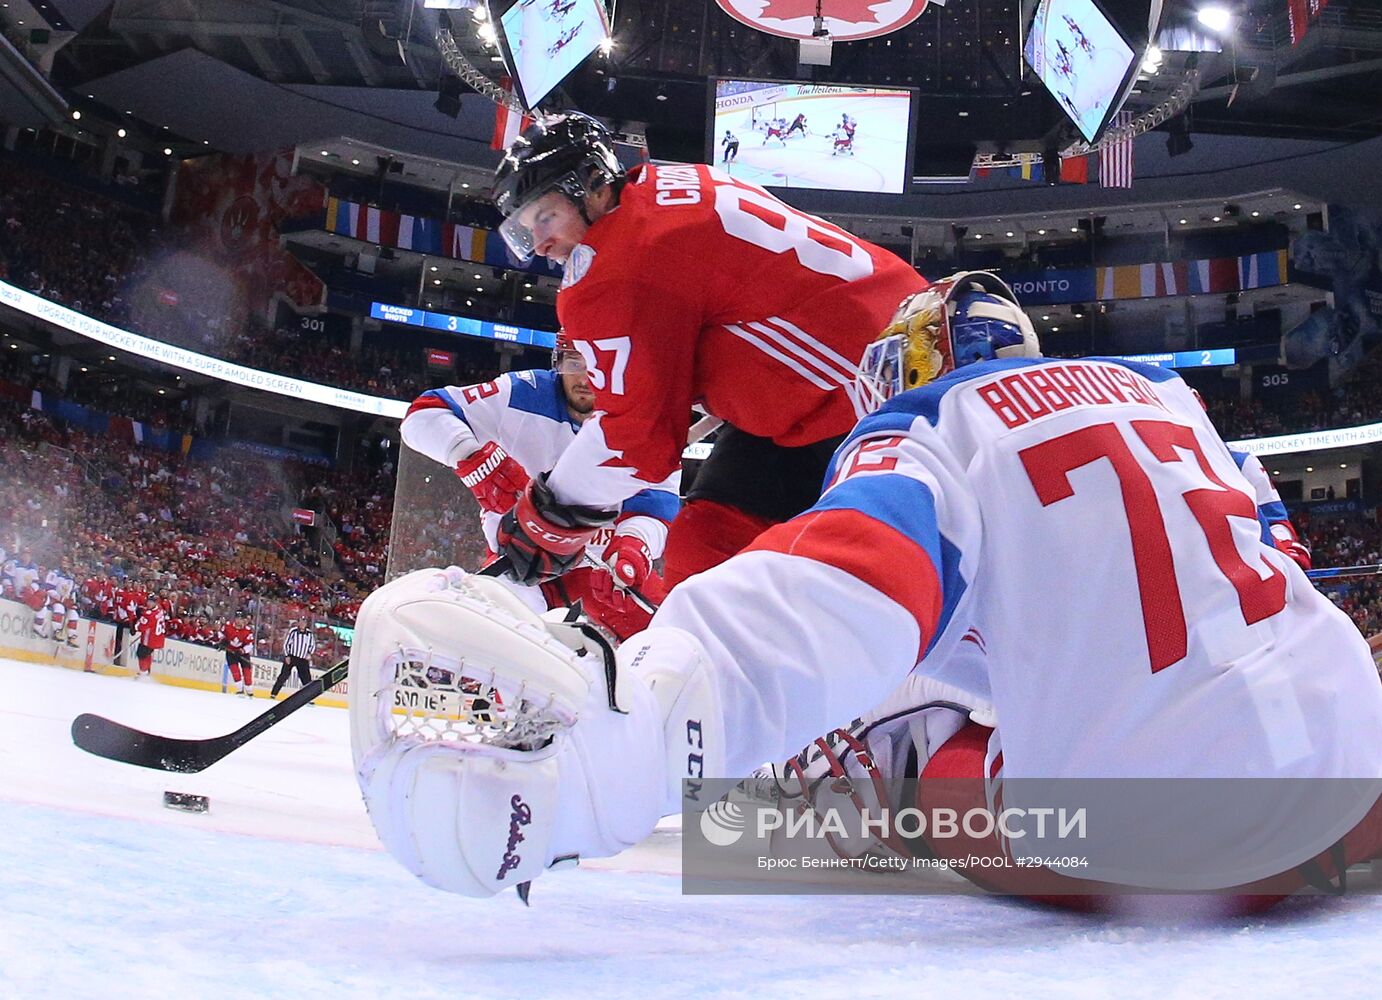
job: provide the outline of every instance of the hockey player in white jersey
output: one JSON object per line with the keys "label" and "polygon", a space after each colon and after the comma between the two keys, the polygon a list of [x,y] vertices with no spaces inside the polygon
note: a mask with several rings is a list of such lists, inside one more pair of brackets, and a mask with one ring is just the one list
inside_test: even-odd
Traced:
{"label": "hockey player in white jersey", "polygon": [[[978,803],[1022,803],[1017,780],[1182,779],[1273,779],[1257,798],[1196,801],[1192,816],[1173,798],[1151,813],[1091,819],[1087,868],[1053,874],[1019,842],[973,842],[973,850],[1027,861],[1042,878],[1016,881],[1011,890],[1041,897],[1054,885],[1281,894],[1299,885],[1309,869],[1328,878],[1382,843],[1376,784],[1382,776],[1382,690],[1365,641],[1288,556],[1266,543],[1251,489],[1186,386],[1173,372],[1115,359],[1041,360],[1030,323],[996,277],[967,273],[910,297],[865,358],[856,392],[863,419],[837,453],[818,504],[767,531],[746,551],[675,588],[646,631],[619,647],[615,669],[590,646],[546,629],[498,584],[453,570],[422,570],[387,585],[363,604],[351,658],[353,748],[361,787],[381,840],[400,862],[432,886],[486,896],[580,856],[609,856],[643,839],[661,816],[682,808],[683,778],[741,777],[893,697],[950,713],[929,726],[875,727],[862,744],[890,762],[915,759],[920,797],[948,776],[979,786]],[[390,708],[397,674],[420,661],[480,677],[509,693],[501,726],[446,742],[399,730]],[[1150,836],[1158,861],[1141,857]]]}
{"label": "hockey player in white jersey", "polygon": [[51,620],[52,638],[64,642],[73,647],[77,646],[76,633],[79,619],[76,600],[76,583],[65,564],[48,572],[45,583],[49,593],[49,609]]}
{"label": "hockey player in white jersey", "polygon": [[[595,406],[583,358],[559,336],[552,369],[510,372],[484,384],[431,390],[414,401],[402,423],[401,438],[410,447],[451,468],[475,496],[482,509],[482,528],[491,553],[498,553],[502,518],[513,509],[531,478],[549,472]],[[574,568],[555,580],[535,586],[512,585],[529,607],[538,612],[580,601],[589,615],[622,638],[646,627],[650,614],[626,595],[623,588],[634,587],[656,602],[664,595],[652,563],[663,553],[668,524],[679,510],[679,474],[630,498],[609,526],[598,532],[586,548],[588,566]]]}

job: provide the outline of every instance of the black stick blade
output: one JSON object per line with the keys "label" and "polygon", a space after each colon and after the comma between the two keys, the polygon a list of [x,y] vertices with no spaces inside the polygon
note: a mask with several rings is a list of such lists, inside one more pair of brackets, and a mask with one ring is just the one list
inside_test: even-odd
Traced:
{"label": "black stick blade", "polygon": [[217,760],[220,755],[207,753],[218,740],[184,740],[151,734],[94,714],[81,714],[73,721],[71,733],[74,744],[82,750],[107,759],[158,770],[186,773],[198,772]]}

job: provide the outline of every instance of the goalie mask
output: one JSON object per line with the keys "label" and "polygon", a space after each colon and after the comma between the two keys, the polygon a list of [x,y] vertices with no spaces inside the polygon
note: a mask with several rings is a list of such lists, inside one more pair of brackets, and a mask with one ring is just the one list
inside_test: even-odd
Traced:
{"label": "goalie mask", "polygon": [[1041,356],[1036,332],[1008,285],[991,272],[961,272],[941,280],[904,300],[886,329],[866,350],[856,377],[854,399],[856,415],[862,418],[899,393],[928,384],[956,369],[982,360]]}

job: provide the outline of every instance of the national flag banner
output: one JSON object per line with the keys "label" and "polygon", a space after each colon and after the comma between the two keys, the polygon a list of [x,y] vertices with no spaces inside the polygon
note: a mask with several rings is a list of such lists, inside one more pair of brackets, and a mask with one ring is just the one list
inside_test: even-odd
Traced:
{"label": "national flag banner", "polygon": [[481,262],[486,259],[486,242],[492,231],[457,224],[451,227],[452,231],[451,238],[448,242],[450,249],[447,255],[454,258]]}
{"label": "national flag banner", "polygon": [[[513,108],[506,104],[497,104],[495,125],[492,139],[491,148],[495,150],[505,150],[525,130],[534,123],[534,118]],[[506,76],[501,78],[500,85],[507,96],[512,97],[513,93],[512,79]]]}
{"label": "national flag banner", "polygon": [[[1130,135],[1104,143],[1099,149],[1100,161],[1100,186],[1106,188],[1131,188],[1133,180],[1133,150],[1134,138]],[[1111,127],[1115,129],[1125,127],[1131,124],[1132,112],[1120,111]]]}
{"label": "national flag banner", "polygon": [[1288,251],[1283,249],[1246,255],[1239,258],[1239,282],[1242,289],[1273,287],[1283,284],[1286,275]]}
{"label": "national flag banner", "polygon": [[[1035,154],[1019,154],[1012,159],[996,164],[988,160],[981,164],[976,161],[972,166],[971,174],[975,179],[993,176],[1004,176],[1031,182],[1045,182],[1045,165],[1042,158]],[[1089,155],[1079,156],[1060,156],[1059,183],[1087,184],[1089,180]]]}
{"label": "national flag banner", "polygon": [[1088,184],[1089,180],[1089,154],[1079,156],[1062,156],[1060,162],[1060,183]]}
{"label": "national flag banner", "polygon": [[143,424],[126,417],[113,415],[108,418],[108,432],[111,436],[123,441],[138,443],[143,443],[145,435],[145,429]]}
{"label": "national flag banner", "polygon": [[1286,282],[1287,250],[1274,250],[1234,257],[1098,267],[1095,274],[1095,287],[1098,300],[1111,300],[1235,292],[1255,288],[1276,287]]}
{"label": "national flag banner", "polygon": [[1310,21],[1310,14],[1308,0],[1287,0],[1287,8],[1290,39],[1292,46],[1297,45],[1304,37],[1308,29]]}

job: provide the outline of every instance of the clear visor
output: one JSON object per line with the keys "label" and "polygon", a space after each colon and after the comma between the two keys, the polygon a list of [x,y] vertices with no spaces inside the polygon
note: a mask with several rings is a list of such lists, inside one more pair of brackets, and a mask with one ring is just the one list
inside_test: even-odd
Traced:
{"label": "clear visor", "polygon": [[907,337],[902,333],[873,341],[867,348],[859,367],[851,396],[857,417],[861,418],[873,412],[903,390],[903,358]]}
{"label": "clear visor", "polygon": [[520,210],[500,223],[499,231],[510,251],[520,263],[527,263],[534,256],[535,238],[532,228],[522,221],[524,213]]}
{"label": "clear visor", "polygon": [[531,195],[500,224],[499,231],[510,250],[520,262],[525,263],[533,257],[541,228],[555,219],[554,208],[559,207],[552,198],[543,204],[548,195],[557,194],[567,201],[577,199],[586,192],[574,173],[568,173]]}
{"label": "clear visor", "polygon": [[575,375],[584,374],[587,370],[586,362],[581,354],[574,350],[560,350],[554,353],[553,364],[553,370],[563,375]]}

